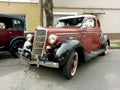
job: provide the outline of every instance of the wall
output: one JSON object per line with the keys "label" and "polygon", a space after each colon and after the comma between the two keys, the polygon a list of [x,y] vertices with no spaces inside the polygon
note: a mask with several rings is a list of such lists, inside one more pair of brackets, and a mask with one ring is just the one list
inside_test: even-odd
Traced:
{"label": "wall", "polygon": [[119,6],[120,1],[118,0],[53,0],[54,2],[55,7],[70,7],[75,8],[73,7],[78,8],[120,8],[120,4]]}
{"label": "wall", "polygon": [[28,32],[34,32],[36,27],[39,25],[40,25],[40,7],[39,3],[17,3],[13,2],[15,3],[11,2],[0,2],[0,13],[4,13],[15,14],[25,14],[26,16],[26,20]]}
{"label": "wall", "polygon": [[118,0],[108,0],[110,1],[106,0],[65,0],[67,1],[63,0],[53,0],[54,2],[54,12],[59,12],[64,13],[62,12],[67,13],[65,12],[69,13],[71,12],[79,14],[88,13],[92,13],[96,14],[99,18],[101,23],[101,27],[104,33],[109,35],[112,39],[120,39],[120,22],[119,24],[120,18],[120,4],[119,6],[120,1]]}

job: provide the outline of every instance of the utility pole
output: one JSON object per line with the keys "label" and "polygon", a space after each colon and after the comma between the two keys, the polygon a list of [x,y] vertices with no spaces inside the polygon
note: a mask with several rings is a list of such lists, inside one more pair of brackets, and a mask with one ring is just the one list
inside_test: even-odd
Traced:
{"label": "utility pole", "polygon": [[40,6],[40,23],[41,25],[39,26],[43,26],[43,0],[39,0]]}

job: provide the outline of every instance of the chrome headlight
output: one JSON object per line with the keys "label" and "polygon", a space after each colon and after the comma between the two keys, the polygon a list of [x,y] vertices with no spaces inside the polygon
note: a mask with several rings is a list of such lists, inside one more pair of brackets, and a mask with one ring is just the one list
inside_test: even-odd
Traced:
{"label": "chrome headlight", "polygon": [[52,44],[56,43],[58,37],[56,35],[52,34],[48,37],[48,41],[51,45]]}

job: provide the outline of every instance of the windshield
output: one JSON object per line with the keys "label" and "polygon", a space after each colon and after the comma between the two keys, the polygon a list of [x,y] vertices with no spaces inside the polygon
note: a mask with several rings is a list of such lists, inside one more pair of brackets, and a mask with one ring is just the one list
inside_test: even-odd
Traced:
{"label": "windshield", "polygon": [[56,27],[81,27],[83,22],[83,18],[85,17],[80,17],[78,18],[72,18],[60,20],[58,21]]}

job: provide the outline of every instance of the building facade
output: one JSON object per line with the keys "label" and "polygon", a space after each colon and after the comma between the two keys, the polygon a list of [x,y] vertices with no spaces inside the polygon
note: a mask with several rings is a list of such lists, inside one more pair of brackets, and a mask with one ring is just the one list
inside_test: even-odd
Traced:
{"label": "building facade", "polygon": [[106,0],[53,0],[54,4],[54,20],[56,21],[57,18],[63,16],[73,15],[86,14],[93,14],[98,16],[99,18],[101,23],[101,27],[104,33],[110,35],[108,36],[112,39],[120,39],[120,22],[119,24],[120,18],[120,4],[119,6],[120,1],[118,0],[108,0],[110,1]]}
{"label": "building facade", "polygon": [[[53,0],[54,6],[54,26],[56,21],[59,17],[60,17],[72,15],[87,14],[93,14],[98,16],[100,20],[101,24],[102,31],[106,34],[112,39],[120,39],[120,27],[119,23],[120,19],[120,4],[119,6],[120,1],[118,0],[99,0]],[[42,22],[45,27],[45,15],[44,13],[41,19],[41,7],[39,2],[42,1],[44,2],[46,0],[0,0],[0,13],[4,13],[13,14],[21,15],[25,16],[26,22],[26,27],[28,32],[34,32],[36,27],[39,25],[42,25]],[[42,21],[43,18],[43,23]]]}
{"label": "building facade", "polygon": [[26,31],[24,32],[34,32],[36,27],[39,25],[40,25],[40,4],[37,2],[26,2],[28,1],[24,2],[14,2],[16,0],[13,0],[13,2],[11,1],[7,0],[9,1],[5,0],[1,0],[0,3],[0,13],[8,14],[12,14],[24,16],[26,21]]}

